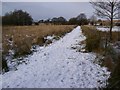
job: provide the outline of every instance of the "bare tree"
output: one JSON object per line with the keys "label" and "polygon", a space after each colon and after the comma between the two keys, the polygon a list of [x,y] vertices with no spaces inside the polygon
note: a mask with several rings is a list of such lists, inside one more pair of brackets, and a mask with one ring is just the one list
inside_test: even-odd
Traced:
{"label": "bare tree", "polygon": [[109,20],[110,22],[110,32],[109,35],[110,33],[109,38],[110,42],[112,39],[112,32],[113,24],[113,20],[118,18],[118,12],[119,14],[118,9],[118,8],[120,5],[120,0],[92,0],[90,3],[92,4],[94,9],[95,9],[95,14],[100,17],[103,18],[105,18]]}

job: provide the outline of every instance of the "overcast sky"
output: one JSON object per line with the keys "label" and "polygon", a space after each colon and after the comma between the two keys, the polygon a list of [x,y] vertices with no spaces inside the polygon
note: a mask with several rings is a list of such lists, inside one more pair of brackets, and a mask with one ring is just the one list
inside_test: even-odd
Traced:
{"label": "overcast sky", "polygon": [[89,2],[3,2],[2,5],[2,14],[3,16],[6,12],[13,11],[15,9],[21,9],[27,11],[32,16],[34,20],[46,19],[56,17],[62,16],[66,18],[68,20],[69,18],[78,16],[80,13],[84,13],[86,14],[88,18],[92,15],[93,15],[94,10]]}

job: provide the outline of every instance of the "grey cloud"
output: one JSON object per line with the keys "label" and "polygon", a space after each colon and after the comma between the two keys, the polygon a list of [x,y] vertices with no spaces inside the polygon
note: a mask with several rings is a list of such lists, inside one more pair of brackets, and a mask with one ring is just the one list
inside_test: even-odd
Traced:
{"label": "grey cloud", "polygon": [[26,11],[30,13],[34,20],[45,19],[55,17],[62,16],[66,18],[67,19],[72,18],[70,17],[74,17],[78,15],[82,12],[84,12],[89,18],[92,15],[94,10],[93,9],[89,2],[3,2],[2,7],[3,7],[2,10],[3,16],[6,12],[13,11],[15,9],[21,9]]}

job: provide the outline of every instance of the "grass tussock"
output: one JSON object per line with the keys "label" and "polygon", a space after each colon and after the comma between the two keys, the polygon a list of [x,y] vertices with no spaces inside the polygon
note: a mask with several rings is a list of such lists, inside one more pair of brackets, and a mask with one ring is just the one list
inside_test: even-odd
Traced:
{"label": "grass tussock", "polygon": [[82,26],[81,29],[82,27],[82,31],[86,37],[86,47],[85,47],[88,52],[95,51],[93,50],[98,50],[100,46],[101,37],[99,31],[96,30],[95,27],[91,26]]}
{"label": "grass tussock", "polygon": [[6,55],[9,51],[10,50],[14,50],[15,52],[14,57],[15,57],[31,53],[31,51],[30,50],[33,45],[44,45],[45,42],[44,37],[51,35],[62,36],[71,31],[75,26],[76,25],[39,25],[35,26],[3,26],[2,39],[3,37],[2,41],[3,45],[3,55]]}

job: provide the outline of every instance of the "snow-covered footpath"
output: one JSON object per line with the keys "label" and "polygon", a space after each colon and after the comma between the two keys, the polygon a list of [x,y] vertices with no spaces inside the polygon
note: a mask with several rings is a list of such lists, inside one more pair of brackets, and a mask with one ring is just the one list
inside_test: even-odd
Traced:
{"label": "snow-covered footpath", "polygon": [[85,40],[85,36],[82,33],[80,26],[79,26],[76,28],[71,32],[67,34],[62,38],[60,40],[53,43],[46,47],[39,47],[37,52],[34,52],[34,54],[27,57],[28,61],[29,60],[28,64],[22,64],[17,67],[18,70],[14,71],[10,71],[2,75],[2,87],[5,88],[79,88],[87,88],[102,87],[106,84],[106,80],[108,79],[110,73],[109,73],[105,67],[102,67],[97,64],[93,63],[96,56],[92,53],[86,53],[78,52],[74,49],[70,48],[72,47],[76,47],[79,42],[83,40]]}

